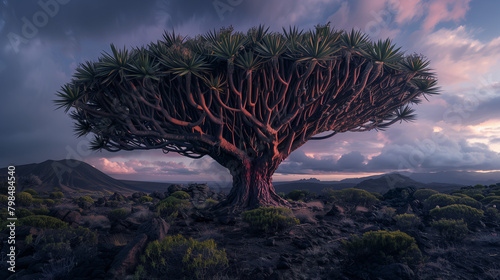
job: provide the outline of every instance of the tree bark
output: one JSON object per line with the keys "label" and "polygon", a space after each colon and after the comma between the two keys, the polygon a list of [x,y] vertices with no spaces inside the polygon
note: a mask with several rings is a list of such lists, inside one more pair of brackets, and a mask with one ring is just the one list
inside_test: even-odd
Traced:
{"label": "tree bark", "polygon": [[272,184],[272,176],[276,168],[270,167],[271,166],[277,166],[277,164],[268,164],[262,160],[253,160],[255,161],[235,164],[233,162],[233,166],[227,166],[233,178],[233,186],[226,200],[217,205],[216,208],[227,208],[231,209],[231,212],[236,212],[262,207],[290,207],[289,202],[277,195]]}

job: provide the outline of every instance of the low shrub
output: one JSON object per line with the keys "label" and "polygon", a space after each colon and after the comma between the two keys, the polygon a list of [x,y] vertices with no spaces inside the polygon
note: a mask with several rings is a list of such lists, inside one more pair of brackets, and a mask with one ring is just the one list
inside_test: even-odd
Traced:
{"label": "low shrub", "polygon": [[50,207],[54,206],[56,203],[57,202],[52,199],[44,199],[43,202],[44,204]]}
{"label": "low shrub", "polygon": [[20,208],[16,209],[15,213],[17,218],[22,218],[27,217],[33,215],[33,213],[29,210],[25,208]]}
{"label": "low shrub", "polygon": [[31,204],[33,203],[33,199],[32,195],[26,192],[21,192],[16,194],[16,204],[27,207],[32,205]]}
{"label": "low shrub", "polygon": [[34,197],[38,196],[38,193],[34,190],[30,188],[31,189],[27,189],[23,190],[23,191],[28,193],[32,195],[32,197]]}
{"label": "low shrub", "polygon": [[394,216],[394,220],[396,221],[396,226],[400,229],[404,231],[408,231],[416,229],[421,223],[421,222],[420,218],[413,214],[400,214],[402,215],[398,215]]}
{"label": "low shrub", "polygon": [[160,201],[156,206],[156,208],[161,217],[167,217],[171,215],[175,212],[184,211],[190,207],[191,203],[187,200],[177,198],[173,196],[170,196]]}
{"label": "low shrub", "polygon": [[53,192],[49,194],[49,197],[55,199],[59,199],[64,197],[64,194],[62,192],[58,191],[57,192]]}
{"label": "low shrub", "polygon": [[467,235],[469,231],[467,225],[463,219],[458,220],[452,219],[439,219],[441,220],[431,222],[431,227],[439,231],[441,236],[448,240],[455,241],[464,239]]}
{"label": "low shrub", "polygon": [[120,209],[115,209],[111,210],[108,214],[108,219],[112,222],[125,219],[130,213],[130,210],[125,208],[118,208]]}
{"label": "low shrub", "polygon": [[281,207],[260,207],[260,208],[248,211],[242,213],[242,220],[250,224],[250,226],[259,231],[269,232],[282,231],[294,225],[299,224],[299,220],[295,217],[290,209]]}
{"label": "low shrub", "polygon": [[384,264],[388,264],[398,262],[410,265],[418,265],[423,259],[421,252],[416,243],[414,238],[403,232],[399,231],[387,231],[381,230],[379,231],[372,231],[364,233],[362,237],[354,236],[351,241],[344,241],[343,243],[348,253],[356,262],[363,263],[374,262]]}
{"label": "low shrub", "polygon": [[466,205],[456,204],[430,210],[430,215],[436,219],[463,219],[466,223],[470,225],[470,224],[478,222],[484,215],[484,211],[476,209],[472,207]]}
{"label": "low shrub", "polygon": [[413,197],[418,200],[420,201],[424,201],[425,200],[431,196],[435,194],[437,194],[440,192],[430,189],[418,189],[413,193]]}
{"label": "low shrub", "polygon": [[26,225],[38,228],[49,229],[63,229],[68,227],[68,224],[54,217],[42,215],[30,215],[32,216],[25,217],[18,220],[18,224],[21,225]]}
{"label": "low shrub", "polygon": [[304,200],[308,195],[309,197],[310,192],[307,190],[293,190],[287,194],[286,197],[294,201],[298,201],[300,200],[304,201]]}
{"label": "low shrub", "polygon": [[91,207],[94,203],[94,200],[89,196],[83,196],[78,198],[77,203],[80,208],[87,209]]}
{"label": "low shrub", "polygon": [[210,198],[208,198],[207,200],[206,198],[205,205],[203,205],[207,208],[211,207],[219,203],[218,201]]}
{"label": "low shrub", "polygon": [[327,190],[328,195],[335,201],[355,204],[357,205],[370,206],[380,201],[373,194],[365,190],[352,188],[340,190]]}
{"label": "low shrub", "polygon": [[48,215],[50,212],[50,210],[46,208],[42,208],[44,207],[40,208],[37,208],[31,209],[31,212],[35,215]]}
{"label": "low shrub", "polygon": [[494,196],[488,196],[481,200],[481,204],[482,203],[486,205],[491,204],[491,202],[496,200],[500,200],[500,196],[492,195]]}
{"label": "low shrub", "polygon": [[118,201],[108,201],[107,203],[106,201],[106,206],[113,208],[115,208],[119,206],[120,204],[120,202]]}
{"label": "low shrub", "polygon": [[153,198],[148,196],[143,196],[141,197],[137,200],[141,203],[152,202],[153,200]]}
{"label": "low shrub", "polygon": [[424,201],[424,210],[429,211],[437,206],[442,207],[455,204],[460,204],[465,205],[479,209],[483,208],[482,207],[482,203],[477,201],[470,197],[466,195],[460,194],[455,195],[439,194],[434,194]]}
{"label": "low shrub", "polygon": [[190,199],[191,197],[187,192],[183,191],[177,191],[171,194],[171,196],[175,198],[182,199]]}
{"label": "low shrub", "polygon": [[213,239],[202,241],[198,241],[191,238],[187,239],[180,234],[175,236],[166,236],[163,240],[150,242],[140,258],[140,264],[137,266],[134,279],[138,280],[145,279],[162,279],[167,275],[173,279],[212,279],[221,274],[224,269],[228,267],[228,262],[227,255],[224,249],[218,249],[216,244]]}
{"label": "low shrub", "polygon": [[493,207],[489,207],[485,209],[485,216],[489,217],[494,221],[500,221],[500,214],[498,209]]}

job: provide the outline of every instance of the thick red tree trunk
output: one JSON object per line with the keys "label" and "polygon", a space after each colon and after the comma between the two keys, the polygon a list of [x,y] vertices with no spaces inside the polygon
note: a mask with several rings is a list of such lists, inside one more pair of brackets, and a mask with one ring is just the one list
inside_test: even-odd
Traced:
{"label": "thick red tree trunk", "polygon": [[217,208],[222,207],[226,207],[236,210],[234,211],[257,208],[261,206],[290,207],[289,203],[278,195],[276,193],[272,184],[272,177],[275,168],[272,169],[268,167],[269,165],[262,161],[239,164],[229,169],[233,177],[233,186],[226,200],[219,204]]}

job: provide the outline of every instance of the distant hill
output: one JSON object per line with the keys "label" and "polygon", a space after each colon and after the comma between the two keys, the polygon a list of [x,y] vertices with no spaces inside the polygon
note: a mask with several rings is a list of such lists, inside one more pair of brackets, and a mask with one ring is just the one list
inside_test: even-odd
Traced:
{"label": "distant hill", "polygon": [[[119,192],[126,194],[134,192],[134,188],[121,181],[114,179],[88,164],[84,162],[76,160],[48,160],[41,163],[16,166],[16,176],[18,180],[18,191],[30,187],[25,181],[31,174],[36,176],[43,182],[38,186],[32,188],[38,191],[45,191],[52,192],[55,186],[59,188],[64,192],[89,191],[102,191]],[[0,174],[7,174],[7,168],[1,168]]]}

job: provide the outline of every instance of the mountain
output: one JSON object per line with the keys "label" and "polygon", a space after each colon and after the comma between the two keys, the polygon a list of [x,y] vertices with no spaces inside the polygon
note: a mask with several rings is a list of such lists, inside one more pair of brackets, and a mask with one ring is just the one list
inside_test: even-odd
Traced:
{"label": "mountain", "polygon": [[[26,181],[31,175],[35,175],[41,180],[41,184],[32,188],[38,191],[46,191],[50,192],[54,190],[54,187],[58,187],[64,192],[89,191],[99,191],[120,192],[124,194],[128,194],[135,191],[133,187],[121,181],[115,179],[107,175],[88,164],[84,162],[76,160],[48,160],[41,163],[22,165],[16,166],[15,172],[18,184],[18,191],[31,186]],[[7,174],[7,168],[1,168],[0,174]]]}

